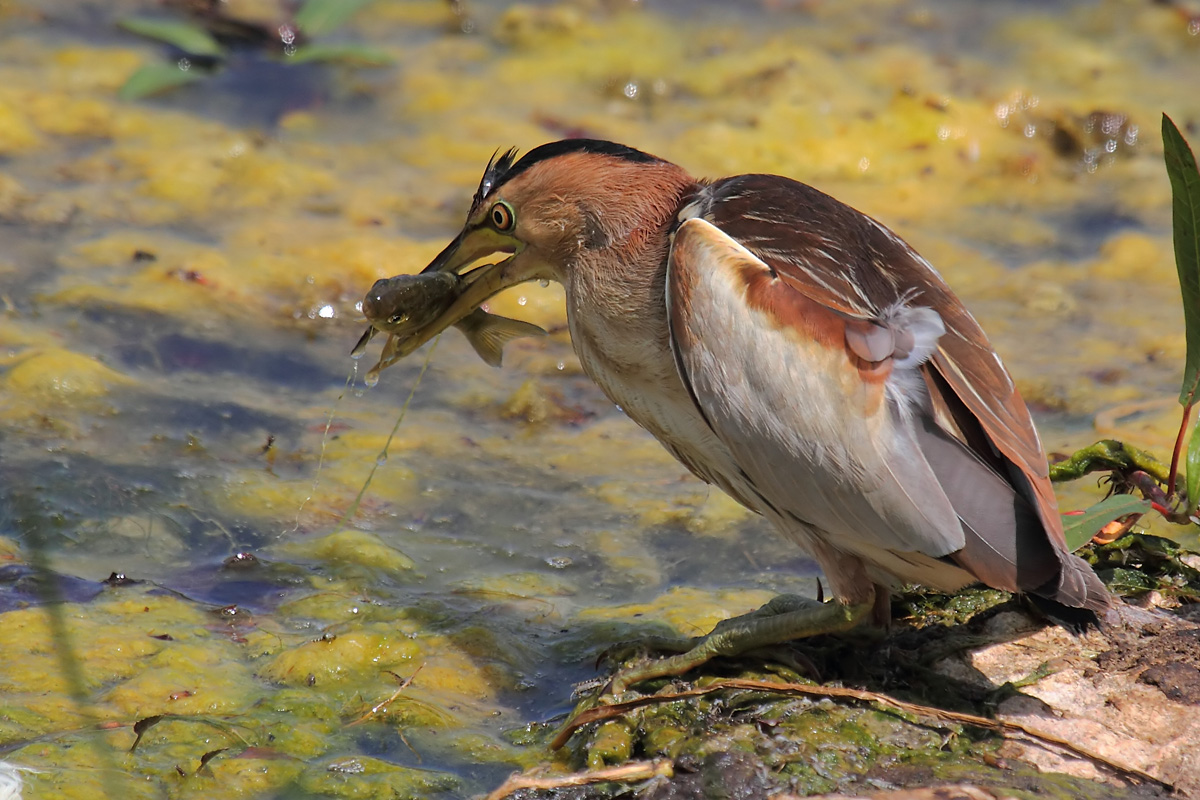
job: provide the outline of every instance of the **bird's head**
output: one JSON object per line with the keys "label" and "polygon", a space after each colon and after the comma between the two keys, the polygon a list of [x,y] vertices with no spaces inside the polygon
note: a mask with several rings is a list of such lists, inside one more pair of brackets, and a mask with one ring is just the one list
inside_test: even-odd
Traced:
{"label": "bird's head", "polygon": [[446,310],[403,344],[404,354],[411,352],[506,288],[531,280],[553,280],[567,284],[575,268],[603,269],[616,263],[628,263],[657,236],[666,242],[665,225],[678,206],[681,195],[695,182],[680,167],[624,145],[599,140],[573,139],[541,145],[517,160],[515,149],[492,157],[484,173],[462,230],[422,272],[452,272],[462,276],[460,295]]}

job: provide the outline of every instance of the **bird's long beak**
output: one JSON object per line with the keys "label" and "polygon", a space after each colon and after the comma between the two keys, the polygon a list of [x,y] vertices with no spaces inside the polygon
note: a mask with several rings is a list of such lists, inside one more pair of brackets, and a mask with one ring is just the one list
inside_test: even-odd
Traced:
{"label": "bird's long beak", "polygon": [[[521,243],[486,229],[467,230],[459,234],[422,272],[451,272],[462,276],[460,295],[445,311],[427,325],[395,345],[395,358],[399,359],[413,352],[447,328],[459,322],[472,313],[490,298],[506,288],[540,277],[543,271],[534,259],[522,258],[524,248]],[[496,263],[483,265],[463,272],[478,260],[499,253],[512,253],[509,257]]]}

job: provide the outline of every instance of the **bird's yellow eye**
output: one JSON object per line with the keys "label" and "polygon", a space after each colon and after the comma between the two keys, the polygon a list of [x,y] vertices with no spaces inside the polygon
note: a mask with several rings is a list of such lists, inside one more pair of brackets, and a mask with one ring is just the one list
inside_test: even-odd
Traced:
{"label": "bird's yellow eye", "polygon": [[510,205],[502,201],[496,203],[492,208],[490,214],[491,223],[496,230],[502,232],[506,232],[512,229],[515,221],[514,213]]}

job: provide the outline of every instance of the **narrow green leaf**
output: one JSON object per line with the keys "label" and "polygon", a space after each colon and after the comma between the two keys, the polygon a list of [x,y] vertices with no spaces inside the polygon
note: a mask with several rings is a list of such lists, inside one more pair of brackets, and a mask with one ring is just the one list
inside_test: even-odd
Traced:
{"label": "narrow green leaf", "polygon": [[393,63],[394,59],[387,53],[378,49],[356,44],[311,44],[298,47],[293,55],[287,58],[288,63],[323,62],[337,62],[375,66],[385,66]]}
{"label": "narrow green leaf", "polygon": [[205,56],[219,58],[223,56],[223,50],[220,44],[203,28],[195,25],[171,21],[134,17],[119,20],[118,25],[131,32],[169,44],[193,56]]}
{"label": "narrow green leaf", "polygon": [[1081,547],[1089,541],[1109,522],[1133,513],[1145,513],[1152,507],[1148,501],[1126,493],[1111,496],[1087,509],[1081,514],[1064,516],[1064,531],[1068,548],[1073,551]]}
{"label": "narrow green leaf", "polygon": [[1196,392],[1200,384],[1200,175],[1195,158],[1188,144],[1170,118],[1164,113],[1162,123],[1165,162],[1172,189],[1173,201],[1173,230],[1176,261],[1182,292],[1185,323],[1186,349],[1184,376],[1180,396],[1180,403],[1186,406],[1199,399]]}
{"label": "narrow green leaf", "polygon": [[203,78],[207,74],[194,68],[185,70],[174,64],[150,64],[142,67],[130,76],[117,93],[121,99],[134,100],[170,90]]}
{"label": "narrow green leaf", "polygon": [[1192,429],[1190,441],[1186,455],[1185,463],[1187,510],[1188,515],[1195,518],[1200,507],[1200,419]]}
{"label": "narrow green leaf", "polygon": [[301,32],[309,37],[317,37],[335,30],[342,25],[361,8],[369,4],[373,0],[307,0],[295,15],[294,22]]}

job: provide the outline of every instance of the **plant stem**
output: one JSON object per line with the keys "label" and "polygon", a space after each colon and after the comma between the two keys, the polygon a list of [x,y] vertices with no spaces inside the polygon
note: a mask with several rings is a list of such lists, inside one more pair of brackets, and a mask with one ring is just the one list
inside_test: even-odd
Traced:
{"label": "plant stem", "polygon": [[1183,415],[1180,428],[1176,439],[1173,451],[1170,469],[1170,476],[1167,491],[1168,496],[1174,495],[1179,460],[1185,436],[1189,428],[1190,417],[1193,404],[1190,402],[1184,406]]}

